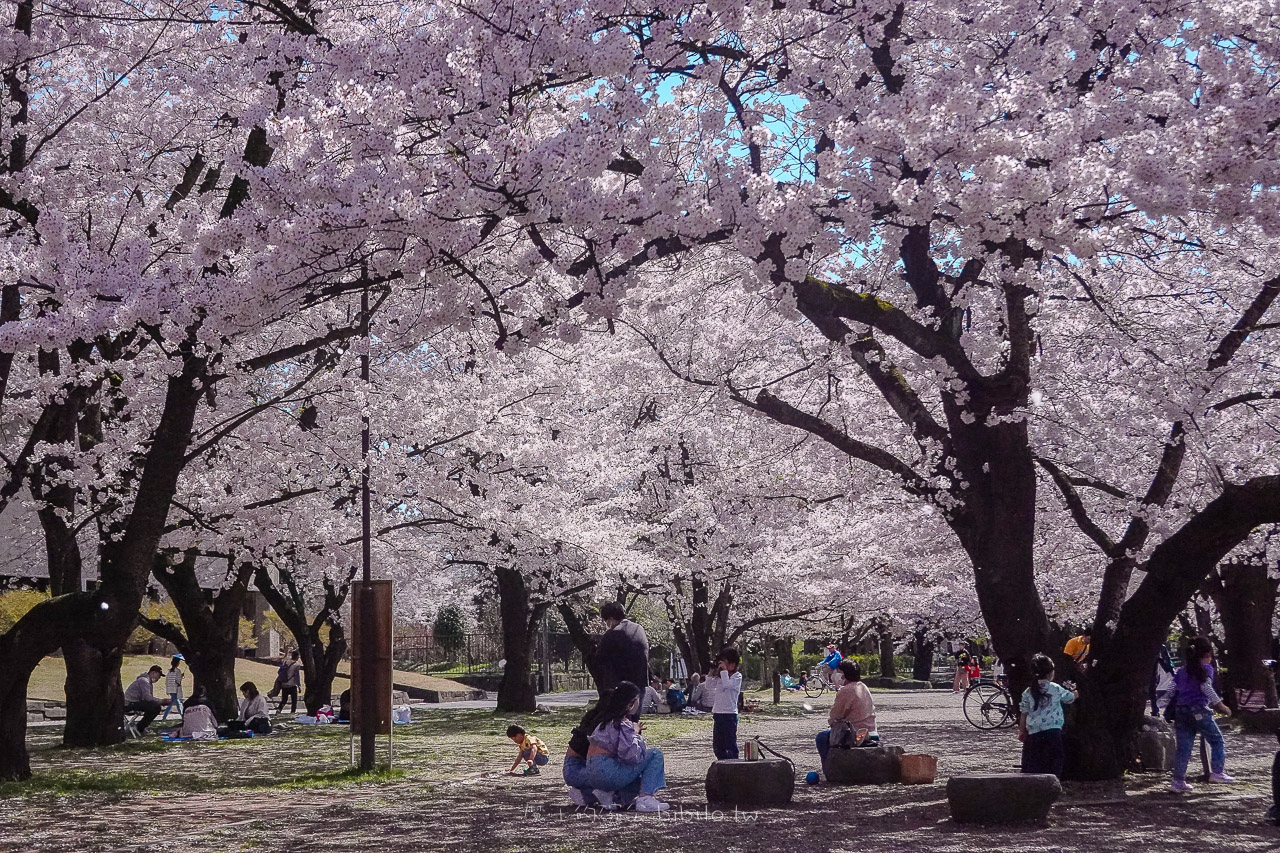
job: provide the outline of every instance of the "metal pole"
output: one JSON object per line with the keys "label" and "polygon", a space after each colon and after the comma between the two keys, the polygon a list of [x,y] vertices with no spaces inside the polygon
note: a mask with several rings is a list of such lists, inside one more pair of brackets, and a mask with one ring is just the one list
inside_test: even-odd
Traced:
{"label": "metal pole", "polygon": [[[368,286],[366,282],[361,293],[361,328],[364,344],[361,359],[361,377],[365,392],[365,402],[362,408],[362,471],[361,490],[362,512],[362,580],[367,583],[371,580],[371,536],[369,462],[370,448],[370,424],[367,395],[369,386],[369,311]],[[360,769],[367,772],[374,769],[376,761],[376,728],[371,710],[377,682],[372,661],[368,653],[373,644],[366,641],[357,653],[363,655],[361,670],[362,680],[361,690],[362,702],[366,707],[366,713],[362,714],[360,737]],[[372,595],[362,597],[362,617],[366,638],[372,636],[372,624],[375,614]]]}
{"label": "metal pole", "polygon": [[541,635],[541,646],[540,667],[542,671],[542,693],[550,693],[553,689],[551,667],[551,659],[548,612],[544,610],[542,614]]}

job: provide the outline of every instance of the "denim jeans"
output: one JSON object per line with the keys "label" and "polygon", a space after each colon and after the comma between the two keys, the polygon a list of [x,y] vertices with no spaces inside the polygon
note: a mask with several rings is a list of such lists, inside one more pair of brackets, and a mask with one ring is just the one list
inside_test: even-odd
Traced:
{"label": "denim jeans", "polygon": [[164,710],[162,719],[167,719],[170,711],[176,708],[179,715],[184,714],[180,693],[169,693],[169,704]]}
{"label": "denim jeans", "polygon": [[[592,791],[592,787],[587,770],[586,759],[574,755],[566,755],[563,761],[562,770],[563,778],[567,786],[579,790],[589,803],[595,799]],[[637,793],[639,786],[638,779],[635,784]]]}
{"label": "denim jeans", "polygon": [[591,788],[627,794],[638,782],[639,793],[652,795],[665,786],[664,758],[660,750],[649,748],[641,761],[635,764],[622,763],[607,754],[588,757],[586,767],[586,778]]}
{"label": "denim jeans", "polygon": [[1211,771],[1215,773],[1222,773],[1225,767],[1225,747],[1222,735],[1209,708],[1202,706],[1190,706],[1178,705],[1175,711],[1176,752],[1172,778],[1184,781],[1197,733],[1201,735],[1209,746]]}
{"label": "denim jeans", "polygon": [[717,759],[735,759],[740,756],[736,739],[738,718],[737,714],[715,713],[713,717],[713,750]]}
{"label": "denim jeans", "polygon": [[820,757],[820,762],[825,765],[830,748],[830,740],[831,730],[826,730],[817,734],[815,738],[817,750]]}
{"label": "denim jeans", "polygon": [[522,750],[520,753],[520,758],[523,762],[532,760],[534,766],[538,767],[545,766],[549,761],[549,756],[541,753],[536,750]]}

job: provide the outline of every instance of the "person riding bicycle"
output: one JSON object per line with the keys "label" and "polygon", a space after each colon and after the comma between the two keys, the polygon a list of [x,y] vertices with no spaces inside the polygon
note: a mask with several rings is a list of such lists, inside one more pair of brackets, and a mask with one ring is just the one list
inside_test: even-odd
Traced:
{"label": "person riding bicycle", "polygon": [[833,681],[835,673],[843,657],[834,643],[826,645],[827,655],[819,664],[827,669],[825,675],[828,681]]}

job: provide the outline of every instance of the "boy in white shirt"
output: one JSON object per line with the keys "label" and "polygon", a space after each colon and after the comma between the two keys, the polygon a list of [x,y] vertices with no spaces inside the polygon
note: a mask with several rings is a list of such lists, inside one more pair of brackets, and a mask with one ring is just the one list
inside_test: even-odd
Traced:
{"label": "boy in white shirt", "polygon": [[735,759],[740,757],[736,740],[738,719],[737,713],[743,678],[739,671],[740,655],[736,648],[730,646],[722,650],[717,659],[717,672],[713,682],[715,686],[713,707],[713,749],[717,759]]}

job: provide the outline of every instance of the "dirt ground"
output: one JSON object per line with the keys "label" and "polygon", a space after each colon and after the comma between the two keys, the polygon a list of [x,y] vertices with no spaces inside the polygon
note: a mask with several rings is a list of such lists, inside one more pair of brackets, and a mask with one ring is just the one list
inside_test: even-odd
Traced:
{"label": "dirt ground", "polygon": [[798,700],[742,718],[739,735],[759,735],[766,744],[796,760],[798,774],[795,801],[790,807],[735,812],[706,806],[703,782],[711,758],[709,718],[652,718],[646,734],[666,754],[670,812],[659,815],[575,813],[566,799],[557,756],[539,778],[505,776],[515,749],[502,733],[514,718],[558,748],[580,712],[570,709],[522,719],[475,710],[416,711],[414,725],[396,728],[396,769],[370,782],[344,774],[349,738],[339,727],[292,727],[266,739],[160,746],[155,740],[92,752],[56,749],[54,734],[45,735],[32,760],[38,776],[31,784],[0,786],[0,851],[298,850],[317,851],[573,851],[705,850],[726,853],[788,849],[807,851],[1069,851],[1083,853],[1143,849],[1171,851],[1280,851],[1280,830],[1263,822],[1275,738],[1227,730],[1228,770],[1241,780],[1233,786],[1199,784],[1195,793],[1182,796],[1167,793],[1167,776],[1139,775],[1109,784],[1068,784],[1047,825],[998,829],[961,827],[949,821],[943,786],[949,774],[1014,770],[1019,746],[1012,732],[979,732],[963,721],[958,699],[947,692],[876,692],[880,730],[886,741],[939,756],[939,781],[931,786],[805,786],[802,773],[818,766],[811,735],[824,727],[826,700],[807,712]]}

